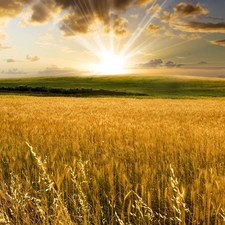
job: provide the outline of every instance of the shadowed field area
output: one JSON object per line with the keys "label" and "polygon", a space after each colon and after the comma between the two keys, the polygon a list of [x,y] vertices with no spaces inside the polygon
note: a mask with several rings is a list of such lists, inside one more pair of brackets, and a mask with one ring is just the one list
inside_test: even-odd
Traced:
{"label": "shadowed field area", "polygon": [[0,177],[1,181],[0,200],[0,218],[4,223],[13,224],[130,224],[138,225],[155,224],[223,224],[225,216],[225,199],[224,195],[225,179],[225,140],[225,99],[211,100],[184,100],[101,98],[43,98],[19,96],[0,96]]}
{"label": "shadowed field area", "polygon": [[[27,87],[31,89],[38,88],[45,88],[49,89],[54,88],[63,91],[65,96],[68,95],[69,89],[87,90],[88,96],[94,95],[92,96],[103,95],[110,96],[107,92],[111,92],[111,96],[116,96],[139,95],[146,95],[151,98],[186,98],[219,97],[225,97],[225,80],[217,78],[199,78],[193,77],[171,76],[136,76],[118,76],[84,77],[52,77],[32,78],[10,79],[0,79],[0,89],[7,88],[21,88]],[[99,89],[103,91],[98,94],[98,93]],[[33,92],[34,95],[38,93]],[[92,91],[90,94],[90,88]]]}

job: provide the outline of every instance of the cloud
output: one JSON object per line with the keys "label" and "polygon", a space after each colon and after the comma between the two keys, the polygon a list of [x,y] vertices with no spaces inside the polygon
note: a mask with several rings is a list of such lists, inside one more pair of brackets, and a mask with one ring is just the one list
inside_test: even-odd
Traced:
{"label": "cloud", "polygon": [[[60,24],[60,28],[63,33],[65,37],[75,36],[78,33],[84,34],[95,31],[95,24],[98,23],[102,24],[105,28],[103,29],[106,31],[110,30],[110,26],[114,20],[114,23],[114,30],[116,34],[123,34],[127,32],[124,28],[116,29],[115,28],[118,28],[118,22],[124,21],[124,19],[119,17],[116,13],[121,11],[125,11],[133,2],[133,0],[118,0],[102,1],[96,0],[90,1],[86,0],[78,1],[68,1],[56,0],[56,1],[60,7],[70,9],[64,16]],[[140,1],[136,1],[136,4],[140,4]]]}
{"label": "cloud", "polygon": [[27,55],[26,59],[30,61],[31,62],[35,62],[40,60],[41,59],[37,56],[29,57],[31,56]]}
{"label": "cloud", "polygon": [[182,66],[182,64],[178,64],[173,62],[174,61],[168,61],[164,66],[164,67],[171,68],[178,68]]}
{"label": "cloud", "polygon": [[129,7],[132,5],[139,7],[145,7],[151,3],[155,2],[157,0],[134,0],[136,1],[132,0],[112,0],[110,1],[109,1],[111,6],[113,6],[113,8],[117,10],[124,11]]}
{"label": "cloud", "polygon": [[13,63],[22,62],[24,62],[20,60],[16,60],[12,57],[8,59],[6,59],[7,64],[8,63]]}
{"label": "cloud", "polygon": [[22,12],[24,7],[28,4],[32,2],[32,0],[9,0],[5,1],[4,0],[0,1],[0,18],[13,18],[17,16]]}
{"label": "cloud", "polygon": [[[146,7],[157,0],[90,0],[43,0],[39,1],[29,0],[0,0],[0,18],[15,18],[23,13],[22,18],[19,25],[25,26],[35,24],[43,24],[49,22],[55,15],[59,15],[61,12],[64,15],[60,22],[59,27],[65,37],[75,36],[79,33],[85,34],[91,32],[96,31],[96,23],[100,23],[104,26],[104,30],[110,30],[111,22],[114,18],[114,27],[113,31],[118,35],[123,35],[128,33],[128,30],[125,26],[124,28],[125,22],[124,18],[120,18],[121,12],[125,12],[128,8],[135,7]],[[119,22],[121,26],[117,26],[118,22]],[[154,8],[159,7],[157,4]]]}
{"label": "cloud", "polygon": [[204,61],[202,61],[197,64],[202,65],[208,64],[208,62]]}
{"label": "cloud", "polygon": [[182,31],[189,32],[209,33],[225,33],[225,24],[224,22],[218,23],[207,23],[191,21],[189,22],[182,22],[175,25],[174,24],[174,28]]}
{"label": "cloud", "polygon": [[12,75],[17,74],[26,74],[26,72],[18,70],[17,68],[12,68],[14,69],[9,69],[8,71],[4,71],[4,70],[0,73],[4,74],[14,74]]}
{"label": "cloud", "polygon": [[[29,57],[31,56],[27,55],[26,59],[31,62],[35,62],[40,60],[41,59],[37,56]],[[7,64],[8,63],[23,62],[25,61],[17,60],[16,60],[12,57],[8,59],[6,59]]]}
{"label": "cloud", "polygon": [[[58,7],[61,7],[65,9],[70,9],[64,16],[60,24],[60,28],[63,33],[65,37],[75,36],[79,33],[84,34],[91,32],[94,32],[94,28],[96,23],[102,24],[104,28],[103,30],[107,32],[111,30],[117,35],[125,35],[129,33],[129,30],[124,25],[129,22],[124,19],[124,18],[119,16],[120,12],[125,12],[130,6],[137,7],[144,7],[156,1],[154,0],[110,0],[106,1],[92,0],[90,4],[90,0],[84,0],[80,1],[76,0],[74,1],[70,1],[56,0]],[[135,19],[138,15],[133,15]]]}
{"label": "cloud", "polygon": [[25,8],[22,18],[21,22],[20,20],[20,25],[23,26],[33,25],[42,24],[48,23],[54,16],[55,14],[59,14],[61,11],[60,7],[58,7],[55,1],[56,0],[44,0],[34,1],[30,0],[32,1],[32,4],[29,4],[29,6]]}
{"label": "cloud", "polygon": [[178,68],[182,66],[183,66],[183,64],[179,64],[172,61],[169,61],[164,64],[165,63],[161,60],[163,59],[154,59],[156,60],[151,60],[148,62],[143,64],[139,64],[138,67],[143,69],[152,68],[163,68],[161,67],[170,68]]}
{"label": "cloud", "polygon": [[174,8],[174,12],[183,17],[193,17],[193,18],[199,15],[205,15],[209,13],[209,11],[205,8],[202,7],[199,3],[195,5],[194,5],[190,3],[186,3],[182,2],[180,3]]}
{"label": "cloud", "polygon": [[163,27],[155,25],[151,23],[150,23],[147,28],[148,31],[152,33],[156,33],[156,32],[161,30],[165,30],[165,29],[164,25]]}
{"label": "cloud", "polygon": [[69,13],[65,15],[64,15],[63,19],[60,25],[60,30],[64,33],[62,34],[66,37],[74,36],[78,33],[82,33],[84,34],[89,32],[90,30],[90,26],[88,22],[87,24],[87,21],[92,19],[87,16],[87,15],[84,17],[79,15],[75,13]]}
{"label": "cloud", "polygon": [[177,20],[178,16],[176,13],[170,13],[166,11],[163,11],[163,15],[161,16],[160,20],[165,23],[170,23]]}
{"label": "cloud", "polygon": [[10,58],[6,60],[8,64],[9,63],[11,63],[18,62],[12,58]]}
{"label": "cloud", "polygon": [[4,45],[0,44],[0,50],[3,50],[12,49],[12,46]]}
{"label": "cloud", "polygon": [[[79,15],[75,13],[69,13],[64,16],[63,21],[64,22],[61,22],[60,28],[63,32],[64,37],[69,37],[74,36],[78,33],[83,34],[94,32],[92,25],[94,25],[95,22],[91,16],[85,15],[85,18],[83,15]],[[122,17],[118,18],[118,16],[114,15],[110,15],[112,16],[105,21],[104,22],[104,30],[107,34],[111,31],[113,31],[115,35],[119,36],[123,36],[129,34],[129,30],[126,27],[127,22],[128,24],[128,20]],[[110,21],[114,21],[109,23],[113,24],[111,25],[107,24]]]}
{"label": "cloud", "polygon": [[204,16],[203,18],[203,16],[199,17],[205,19],[209,19],[217,21],[224,21],[224,18],[213,17],[208,15]]}
{"label": "cloud", "polygon": [[136,0],[135,5],[140,6],[146,6],[150,4],[151,3],[155,2],[157,0]]}
{"label": "cloud", "polygon": [[185,34],[181,34],[178,36],[182,39],[187,40],[192,40],[201,39],[202,38],[198,33],[194,33],[190,35]]}
{"label": "cloud", "polygon": [[156,13],[161,11],[162,9],[160,5],[158,4],[155,5],[146,10],[147,13]]}
{"label": "cloud", "polygon": [[223,40],[213,40],[209,42],[212,44],[223,46],[225,47],[225,39]]}
{"label": "cloud", "polygon": [[49,67],[48,67],[43,71],[39,71],[39,74],[44,75],[52,76],[59,75],[73,75],[78,71],[73,68],[60,68],[56,65],[52,64],[54,65],[52,65]]}
{"label": "cloud", "polygon": [[163,63],[162,59],[156,59],[154,60],[150,60],[150,61],[146,63],[140,64],[139,65],[140,68],[154,68],[161,67]]}
{"label": "cloud", "polygon": [[[162,16],[160,18],[162,22],[167,23],[171,26],[170,27],[176,30],[187,32],[196,33],[225,33],[225,23],[223,22],[214,23],[210,22],[190,21],[189,17],[190,18],[196,18],[198,15],[198,18],[202,18],[203,15],[205,17],[203,18],[213,19],[213,17],[208,16],[209,11],[201,5],[199,3],[195,5],[194,4],[182,2],[178,4],[173,8],[173,12],[171,13],[164,11]],[[182,34],[181,33],[180,38],[188,40],[192,40],[199,39],[202,37],[198,34],[186,35]],[[188,18],[189,20],[186,19]]]}
{"label": "cloud", "polygon": [[37,23],[42,24],[47,22],[51,19],[53,14],[57,12],[58,12],[59,9],[56,6],[56,4],[54,0],[41,0],[43,1],[38,1],[31,6],[32,13],[30,21],[32,23]]}
{"label": "cloud", "polygon": [[168,30],[165,32],[165,35],[172,38],[176,36],[175,34]]}
{"label": "cloud", "polygon": [[126,28],[125,27],[125,26],[128,22],[129,21],[125,18],[121,18],[123,17],[119,18],[114,22],[114,27],[113,25],[114,31],[114,33],[118,36],[123,36],[128,34],[129,32],[130,31]]}

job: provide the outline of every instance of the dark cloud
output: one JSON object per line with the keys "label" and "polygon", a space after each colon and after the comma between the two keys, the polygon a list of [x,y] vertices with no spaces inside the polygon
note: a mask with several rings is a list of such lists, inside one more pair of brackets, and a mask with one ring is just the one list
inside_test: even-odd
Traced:
{"label": "dark cloud", "polygon": [[[121,0],[123,1],[119,0],[116,0],[112,3],[111,4],[115,10],[122,11],[128,10],[126,9],[132,4],[133,0]],[[136,1],[136,4],[139,4],[137,3],[141,1]]]}
{"label": "dark cloud", "polygon": [[162,59],[154,59],[156,60],[151,60],[148,62],[143,64],[139,64],[139,67],[142,68],[154,68],[161,67],[163,63]]}
{"label": "dark cloud", "polygon": [[163,15],[161,16],[160,20],[165,23],[169,23],[173,22],[177,20],[178,16],[176,13],[170,13],[166,11],[163,11]]}
{"label": "dark cloud", "polygon": [[14,63],[18,62],[22,62],[24,61],[16,60],[12,57],[8,59],[6,59],[7,64],[8,63]]}
{"label": "dark cloud", "polygon": [[11,58],[6,60],[8,64],[9,63],[17,62],[17,61]]}
{"label": "dark cloud", "polygon": [[204,19],[208,19],[218,21],[224,21],[224,18],[213,17],[208,15],[206,16],[202,16],[198,18]]}
{"label": "dark cloud", "polygon": [[32,23],[38,23],[40,24],[48,22],[52,17],[53,13],[57,12],[58,11],[56,5],[55,1],[53,0],[41,0],[43,1],[38,1],[32,5],[31,10],[32,8],[32,13],[30,21]]}
{"label": "dark cloud", "polygon": [[37,56],[29,57],[31,56],[27,55],[26,59],[30,61],[31,62],[35,62],[40,60],[41,59]]}
{"label": "dark cloud", "polygon": [[173,62],[174,61],[168,61],[164,66],[168,68],[178,68],[182,66],[182,64],[178,64]]}
{"label": "dark cloud", "polygon": [[55,0],[55,1],[57,5],[58,6],[62,8],[62,9],[66,9],[73,5],[75,3],[73,1],[69,0]]}
{"label": "dark cloud", "polygon": [[223,40],[213,40],[209,42],[216,45],[224,46],[225,48],[225,39]]}
{"label": "dark cloud", "polygon": [[32,0],[0,0],[0,18],[13,18],[20,15],[27,6],[30,12],[30,23],[39,23],[41,24],[47,22],[52,18],[52,14],[56,12],[59,12],[60,9],[55,1],[56,0],[40,0],[36,1]]}
{"label": "dark cloud", "polygon": [[[110,30],[109,26],[114,24],[113,31],[118,35],[123,35],[128,33],[127,29],[124,25],[128,22],[123,19],[125,18],[119,18],[119,14],[125,11],[132,6],[135,7],[145,7],[157,0],[87,0],[40,0],[36,1],[32,0],[0,0],[0,17],[5,18],[13,18],[21,14],[25,9],[26,15],[21,22],[21,25],[36,24],[41,24],[46,23],[51,20],[54,15],[63,12],[64,15],[59,26],[63,33],[66,37],[75,35],[78,33],[84,33],[93,32],[95,23],[98,22],[105,26],[105,30]],[[112,21],[113,17],[115,19],[113,23]]]}
{"label": "dark cloud", "polygon": [[0,18],[10,17],[11,18],[18,16],[22,11],[24,7],[28,4],[32,2],[32,0],[1,0],[0,3]]}
{"label": "dark cloud", "polygon": [[0,50],[12,49],[12,46],[9,46],[0,44]]}
{"label": "dark cloud", "polygon": [[8,71],[4,71],[4,70],[0,73],[4,74],[14,74],[12,75],[21,74],[26,74],[26,72],[18,70],[17,68],[12,68],[14,69],[9,69]]}
{"label": "dark cloud", "polygon": [[204,8],[199,4],[194,5],[190,3],[186,3],[182,2],[180,3],[174,8],[174,12],[179,14],[180,16],[185,17],[195,17],[199,15],[204,15],[208,14],[208,10]]}
{"label": "dark cloud", "polygon": [[63,35],[66,37],[74,36],[78,33],[84,33],[82,34],[88,33],[90,29],[90,24],[86,21],[91,21],[92,19],[92,18],[87,16],[83,17],[82,16],[75,13],[67,13],[63,18],[63,20],[60,25],[60,29],[63,31]]}
{"label": "dark cloud", "polygon": [[181,22],[174,25],[174,28],[180,30],[187,32],[191,32],[208,33],[225,33],[225,24],[224,22],[218,23],[208,23],[196,22],[193,21],[189,22]]}
{"label": "dark cloud", "polygon": [[145,69],[150,68],[160,68],[158,67],[163,68],[161,67],[170,68],[178,68],[182,66],[183,66],[183,64],[179,64],[172,61],[169,61],[165,63],[161,60],[163,59],[154,59],[156,60],[151,60],[148,62],[143,64],[139,64],[138,67],[141,68]]}
{"label": "dark cloud", "polygon": [[192,5],[194,4],[181,2],[182,3],[177,4],[173,9],[173,13],[170,13],[166,11],[163,12],[163,14],[160,19],[161,19],[162,22],[171,23],[179,21],[179,18],[189,18],[187,17],[194,18],[198,16],[205,15],[206,15],[209,13],[207,9],[202,7],[200,4]]}
{"label": "dark cloud", "polygon": [[[116,13],[121,11],[125,11],[133,2],[133,0],[114,0],[104,1],[94,0],[90,2],[89,0],[83,0],[81,1],[72,1],[74,5],[70,5],[70,8],[67,14],[65,14],[60,24],[60,28],[65,36],[74,36],[78,33],[86,33],[95,31],[96,27],[96,22],[102,23],[106,32],[109,32],[110,29],[115,32],[116,35],[124,35],[128,33],[128,29],[124,25],[129,22],[124,18],[119,18]],[[64,7],[64,8],[69,5],[68,1]],[[59,5],[63,3],[61,0],[59,3]]]}
{"label": "dark cloud", "polygon": [[186,19],[187,18],[194,18],[198,16],[198,18],[202,18],[204,14],[204,18],[213,19],[213,17],[208,16],[209,11],[201,5],[199,3],[195,5],[194,4],[181,2],[175,6],[172,13],[170,13],[166,11],[164,11],[162,16],[160,17],[161,21],[169,24],[171,28],[175,29],[176,30],[194,33],[190,35],[184,34],[180,34],[180,38],[188,40],[191,40],[200,39],[201,37],[199,33],[225,33],[225,23],[223,22],[214,23],[210,22],[191,21]]}
{"label": "dark cloud", "polygon": [[208,62],[204,61],[202,61],[197,64],[202,65],[208,64]]}

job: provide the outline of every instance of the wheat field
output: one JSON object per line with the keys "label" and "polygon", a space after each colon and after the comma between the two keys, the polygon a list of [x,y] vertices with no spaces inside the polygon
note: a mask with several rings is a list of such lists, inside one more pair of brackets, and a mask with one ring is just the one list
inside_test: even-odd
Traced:
{"label": "wheat field", "polygon": [[57,225],[61,224],[130,225],[161,224],[225,224],[225,99],[178,100],[113,98],[60,98],[13,96],[0,96],[0,224],[32,224]]}

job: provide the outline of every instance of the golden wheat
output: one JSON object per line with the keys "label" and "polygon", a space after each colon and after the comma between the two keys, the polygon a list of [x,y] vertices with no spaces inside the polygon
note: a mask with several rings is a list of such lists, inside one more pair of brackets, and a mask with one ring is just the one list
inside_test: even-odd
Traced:
{"label": "golden wheat", "polygon": [[0,224],[130,224],[223,224],[225,216],[224,210],[225,206],[225,103],[224,99],[185,100],[139,99],[104,99],[49,98],[6,96],[0,96],[0,177],[1,181],[0,192]]}

